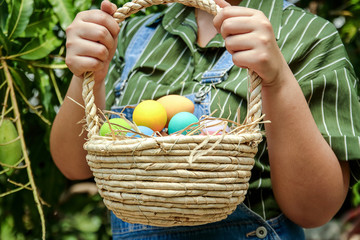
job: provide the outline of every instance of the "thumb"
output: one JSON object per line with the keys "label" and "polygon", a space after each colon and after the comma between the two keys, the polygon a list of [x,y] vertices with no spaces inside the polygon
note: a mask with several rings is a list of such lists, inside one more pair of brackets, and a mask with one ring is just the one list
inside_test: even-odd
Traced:
{"label": "thumb", "polygon": [[113,3],[112,3],[108,0],[103,0],[101,4],[101,10],[109,14],[109,15],[113,15],[116,11],[117,10],[117,6]]}
{"label": "thumb", "polygon": [[224,0],[214,0],[215,3],[222,8],[229,6],[231,6],[229,3]]}

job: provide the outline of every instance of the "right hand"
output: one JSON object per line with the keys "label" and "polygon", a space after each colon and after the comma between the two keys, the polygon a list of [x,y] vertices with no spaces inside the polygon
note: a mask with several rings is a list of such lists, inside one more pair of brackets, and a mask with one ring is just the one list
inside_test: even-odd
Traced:
{"label": "right hand", "polygon": [[222,8],[220,12],[215,16],[213,21],[215,27],[224,39],[227,51],[232,55],[232,59],[235,65],[241,68],[245,68],[250,69],[257,73],[262,79],[262,87],[272,87],[272,89],[278,89],[275,87],[283,86],[284,80],[284,76],[289,76],[289,79],[295,80],[291,71],[276,41],[273,28],[270,21],[262,11],[250,8],[238,6],[232,6],[223,0],[215,0]]}
{"label": "right hand", "polygon": [[118,24],[112,16],[117,9],[116,5],[106,0],[104,0],[101,5],[101,10],[89,10],[78,13],[74,20],[66,30],[67,39],[66,46],[67,50],[66,59],[66,63],[72,73],[76,76],[82,79],[84,73],[90,71],[94,72],[94,77],[96,82],[102,82],[107,73],[110,62],[115,53],[117,45],[117,39],[120,29]]}

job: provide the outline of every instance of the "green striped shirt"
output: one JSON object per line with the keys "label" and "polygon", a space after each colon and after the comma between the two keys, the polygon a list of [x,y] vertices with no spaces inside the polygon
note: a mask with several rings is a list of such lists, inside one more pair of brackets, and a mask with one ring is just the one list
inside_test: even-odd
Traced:
{"label": "green striped shirt", "polygon": [[[356,91],[358,82],[344,47],[336,29],[331,23],[319,17],[294,6],[289,7],[283,11],[283,0],[243,0],[240,5],[263,11],[272,24],[278,45],[302,89],[317,125],[323,135],[336,154],[340,161],[350,161],[352,184],[360,178],[359,164],[360,154],[360,110],[359,99]],[[136,104],[145,99],[156,99],[164,95],[173,94],[185,95],[196,92],[201,86],[200,82],[202,73],[212,67],[225,50],[224,41],[218,33],[204,48],[198,46],[196,42],[197,34],[197,25],[193,8],[187,7],[180,4],[171,4],[160,17],[160,22],[153,37],[129,75],[127,84],[124,92],[116,104],[120,106]],[[245,118],[247,100],[247,70],[234,66],[229,73],[227,80],[217,85],[211,91],[211,111],[217,110],[215,116],[222,117],[237,121],[236,109],[240,108],[241,112],[240,123]],[[265,138],[259,147],[245,204],[264,218],[268,219],[278,215],[280,211],[272,192],[270,176],[270,169]],[[107,108],[114,104],[114,84],[119,80],[124,62],[124,52],[134,34],[149,16],[129,18],[123,25],[119,38],[118,48],[109,69],[109,73],[106,79],[107,93]]]}

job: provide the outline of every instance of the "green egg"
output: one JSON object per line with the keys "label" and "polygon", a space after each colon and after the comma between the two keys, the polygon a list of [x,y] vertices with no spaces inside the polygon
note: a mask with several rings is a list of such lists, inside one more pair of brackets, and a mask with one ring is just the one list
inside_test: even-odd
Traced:
{"label": "green egg", "polygon": [[[131,127],[126,120],[125,120],[121,118],[113,118],[109,120],[109,122],[106,121],[101,127],[99,132],[101,136],[108,136],[112,134],[111,129],[113,130],[116,135],[126,135],[126,132],[119,132],[119,130],[127,131],[125,130],[130,129],[131,129]],[[111,124],[111,128],[110,130],[110,126]]]}

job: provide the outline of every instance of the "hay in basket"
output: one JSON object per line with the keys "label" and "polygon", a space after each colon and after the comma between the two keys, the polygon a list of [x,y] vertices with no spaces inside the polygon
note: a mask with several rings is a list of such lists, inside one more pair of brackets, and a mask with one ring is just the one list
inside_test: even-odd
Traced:
{"label": "hay in basket", "polygon": [[[88,131],[88,139],[84,146],[87,153],[87,161],[92,171],[100,194],[107,208],[114,212],[116,216],[127,222],[158,226],[186,226],[206,224],[224,219],[236,209],[237,205],[243,202],[247,191],[258,143],[263,139],[258,125],[261,119],[261,80],[257,74],[249,70],[249,84],[248,113],[244,123],[235,127],[228,133],[217,135],[187,135],[175,134],[167,136],[132,138],[108,136],[99,136],[99,129],[101,120],[94,102],[93,85],[93,73],[89,72],[85,74],[83,85],[83,96],[85,107],[86,126]],[[190,6],[199,8],[215,15],[221,9],[211,0],[135,1],[124,4],[113,16],[120,23],[127,17],[143,8],[153,5],[173,2],[177,2]]]}

